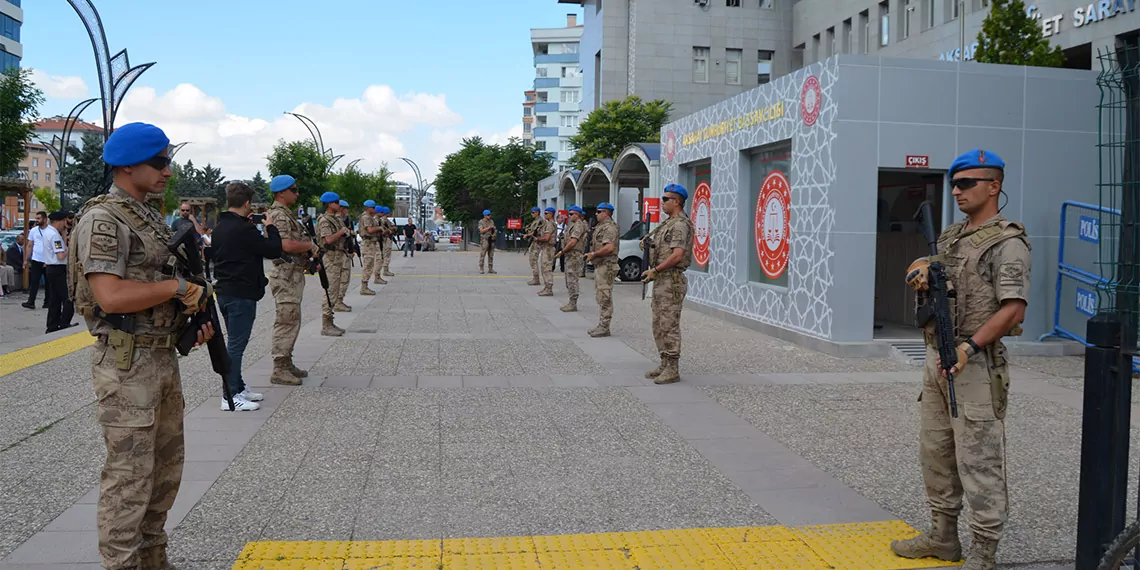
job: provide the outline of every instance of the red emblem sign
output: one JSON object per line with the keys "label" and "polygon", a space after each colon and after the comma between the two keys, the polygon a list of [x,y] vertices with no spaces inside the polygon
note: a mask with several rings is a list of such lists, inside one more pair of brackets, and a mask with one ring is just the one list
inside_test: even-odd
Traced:
{"label": "red emblem sign", "polygon": [[822,104],[822,92],[818,78],[813,75],[807,78],[802,87],[800,100],[801,116],[805,125],[810,126],[814,125],[818,119]]}
{"label": "red emblem sign", "polygon": [[522,220],[517,218],[507,218],[507,229],[522,229]]}
{"label": "red emblem sign", "polygon": [[556,215],[556,219],[560,217],[563,218],[568,218],[569,214],[569,210],[565,209],[558,209]]}
{"label": "red emblem sign", "polygon": [[700,267],[708,265],[710,257],[711,215],[711,189],[707,181],[701,181],[695,190],[692,210],[695,229],[694,237],[693,258]]}
{"label": "red emblem sign", "polygon": [[667,161],[671,162],[674,160],[676,143],[676,138],[673,131],[669,131],[666,136],[665,146],[665,150]]}
{"label": "red emblem sign", "polygon": [[790,185],[786,176],[780,170],[774,170],[763,180],[755,210],[755,239],[757,255],[764,273],[770,279],[778,278],[786,269],[789,256],[790,212]]}
{"label": "red emblem sign", "polygon": [[643,218],[648,218],[647,223],[659,223],[660,199],[658,198],[648,197],[644,199],[643,208]]}

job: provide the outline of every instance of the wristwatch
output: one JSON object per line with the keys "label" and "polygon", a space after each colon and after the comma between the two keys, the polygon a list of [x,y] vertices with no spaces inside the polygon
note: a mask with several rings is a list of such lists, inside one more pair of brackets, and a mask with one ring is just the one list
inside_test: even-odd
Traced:
{"label": "wristwatch", "polygon": [[187,281],[183,278],[179,277],[177,280],[178,282],[178,286],[176,292],[176,297],[182,298],[186,294],[188,289],[188,285]]}
{"label": "wristwatch", "polygon": [[970,352],[967,356],[972,356],[980,352],[980,348],[972,338],[967,338],[965,342],[970,348]]}

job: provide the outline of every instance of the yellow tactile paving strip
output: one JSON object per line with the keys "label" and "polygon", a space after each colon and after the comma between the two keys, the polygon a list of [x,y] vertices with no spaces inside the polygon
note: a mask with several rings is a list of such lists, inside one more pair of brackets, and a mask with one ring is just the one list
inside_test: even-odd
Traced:
{"label": "yellow tactile paving strip", "polygon": [[429,540],[301,542],[293,541],[267,541],[247,543],[232,570],[552,570],[572,569],[607,570],[900,570],[958,565],[934,559],[911,560],[895,556],[888,547],[891,540],[913,537],[919,532],[900,520],[790,528],[785,526],[712,528],[565,535]]}
{"label": "yellow tactile paving strip", "polygon": [[92,336],[89,332],[83,331],[31,347],[0,355],[0,377],[59,357],[60,357],[93,345],[96,337]]}

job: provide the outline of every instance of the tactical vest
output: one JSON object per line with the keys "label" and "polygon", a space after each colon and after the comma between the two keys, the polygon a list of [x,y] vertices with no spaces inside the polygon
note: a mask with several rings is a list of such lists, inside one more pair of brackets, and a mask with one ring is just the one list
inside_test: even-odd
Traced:
{"label": "tactical vest", "polygon": [[343,221],[335,215],[330,214],[326,212],[318,216],[318,226],[316,230],[319,243],[323,246],[326,251],[344,251],[344,238],[337,239],[332,244],[328,244],[325,240],[326,236],[320,236],[319,224],[321,219],[327,219],[332,220],[334,229],[333,233],[335,233],[344,227]]}
{"label": "tactical vest", "polygon": [[[108,214],[125,227],[144,245],[144,256],[142,260],[128,259],[126,280],[152,283],[173,279],[176,259],[165,246],[173,234],[157,214],[149,218],[136,208],[151,208],[129,197],[118,196],[112,192],[89,199],[77,215],[79,219],[96,209]],[[95,317],[94,310],[97,303],[78,257],[78,249],[73,232],[68,250],[68,296],[74,304],[75,311],[87,317]],[[172,300],[136,313],[136,333],[141,334],[163,334],[175,332],[185,319],[179,318],[178,301]],[[131,243],[120,244],[120,248],[130,249]]]}
{"label": "tactical vest", "polygon": [[[690,237],[695,230],[693,222],[682,211],[672,216],[649,235],[660,232],[660,238],[653,243],[654,247],[651,251],[652,265],[656,266],[665,261],[672,254],[672,250],[661,246],[666,236],[678,226],[687,226]],[[683,271],[691,264],[692,254],[692,244],[691,239],[683,250],[684,252],[681,259],[672,269]]]}
{"label": "tactical vest", "polygon": [[366,241],[376,241],[380,239],[380,234],[375,234],[367,232],[367,228],[380,225],[374,216],[365,212],[360,216],[358,223],[359,233],[362,239]]}
{"label": "tactical vest", "polygon": [[[994,285],[982,278],[979,268],[979,263],[986,252],[1008,239],[1019,239],[1029,247],[1023,225],[1009,221],[999,215],[976,229],[962,232],[965,221],[950,226],[939,237],[938,250],[945,269],[947,278],[955,295],[950,304],[958,336],[964,338],[972,335],[1000,309]],[[1005,334],[1015,336],[1021,334],[1019,326]]]}
{"label": "tactical vest", "polygon": [[611,234],[615,237],[613,241],[613,251],[608,255],[599,257],[595,257],[593,262],[595,266],[617,262],[620,244],[619,241],[620,237],[616,223],[611,219],[598,223],[594,228],[590,239],[593,251],[596,251],[602,247],[599,245],[601,233],[612,226],[612,230]]}

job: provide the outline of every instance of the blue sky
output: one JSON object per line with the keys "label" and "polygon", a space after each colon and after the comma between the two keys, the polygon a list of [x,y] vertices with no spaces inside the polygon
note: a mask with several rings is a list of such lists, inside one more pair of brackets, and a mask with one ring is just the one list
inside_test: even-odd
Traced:
{"label": "blue sky", "polygon": [[[410,155],[428,178],[436,172],[435,164],[456,148],[462,136],[476,133],[503,143],[509,131],[521,132],[521,102],[535,75],[528,37],[532,27],[564,27],[567,13],[581,14],[581,7],[552,0],[496,0],[487,3],[456,0],[197,0],[190,2],[139,0],[96,0],[112,53],[127,48],[133,64],[156,62],[134,85],[116,123],[141,119],[164,127],[174,140],[191,140],[177,160],[211,161],[233,179],[251,176],[276,139],[308,136],[296,119],[281,114],[295,109],[318,120],[327,145],[347,154],[344,161],[363,157],[360,167],[369,171],[384,161],[405,180],[407,169],[397,156]],[[37,69],[37,80],[49,95],[41,115],[66,114],[77,101],[99,95],[94,59],[81,21],[66,0],[24,0],[23,66]],[[84,120],[100,122],[97,104],[84,113]]]}

